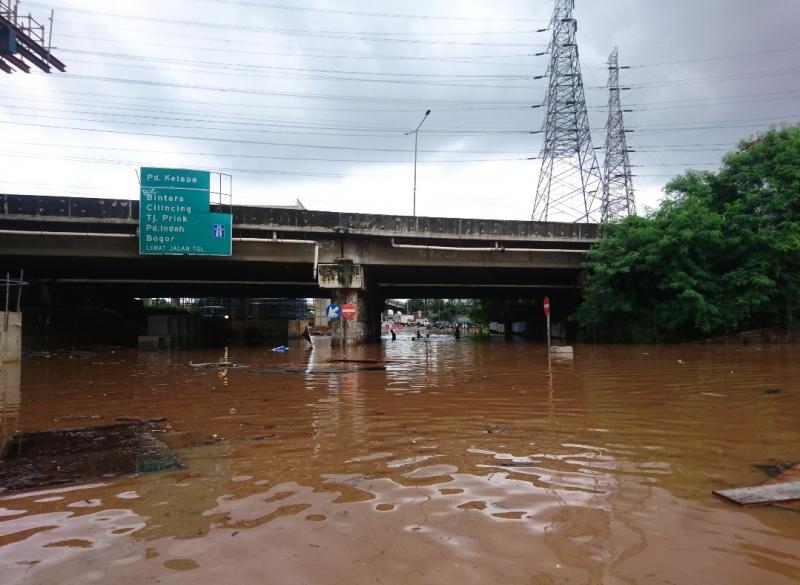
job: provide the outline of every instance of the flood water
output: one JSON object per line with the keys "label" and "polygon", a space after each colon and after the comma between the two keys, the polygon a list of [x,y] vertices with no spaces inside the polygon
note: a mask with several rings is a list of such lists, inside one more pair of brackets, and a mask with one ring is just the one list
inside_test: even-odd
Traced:
{"label": "flood water", "polygon": [[[108,424],[120,416],[165,417],[156,434],[186,463],[187,469],[36,491],[0,493],[0,572],[2,584],[153,583],[309,585],[358,584],[721,584],[772,585],[800,583],[800,512],[771,507],[742,509],[713,497],[712,489],[761,484],[769,478],[754,464],[800,461],[800,348],[785,346],[576,346],[573,360],[549,360],[542,345],[434,337],[426,341],[404,340],[343,350],[320,338],[312,352],[297,343],[285,354],[250,348],[217,351],[157,353],[120,352],[31,358],[23,363],[21,375],[7,369],[0,377],[0,428],[3,433]],[[266,371],[199,369],[187,364],[225,359]],[[358,371],[367,364],[334,360],[386,360],[386,371]],[[279,365],[298,371],[269,371]]]}

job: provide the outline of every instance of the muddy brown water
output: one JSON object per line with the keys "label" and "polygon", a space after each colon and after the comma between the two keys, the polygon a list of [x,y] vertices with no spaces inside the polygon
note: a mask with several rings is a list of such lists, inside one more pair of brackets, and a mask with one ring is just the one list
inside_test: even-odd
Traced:
{"label": "muddy brown water", "polygon": [[[787,346],[576,347],[574,359],[549,361],[541,345],[434,338],[339,350],[322,338],[312,352],[297,343],[285,355],[253,348],[210,352],[137,353],[128,351],[73,357],[36,357],[23,362],[21,375],[8,367],[0,371],[0,431],[5,439],[11,432],[108,424],[120,417],[166,418],[156,434],[188,464],[184,470],[23,492],[0,492],[0,572],[2,584],[170,583],[213,584],[606,584],[797,584],[800,580],[800,513],[776,508],[740,509],[711,496],[712,489],[764,483],[769,477],[758,466],[800,461],[800,348]],[[187,363],[228,361],[260,367],[262,372],[192,368]],[[384,361],[387,369],[357,370]]]}

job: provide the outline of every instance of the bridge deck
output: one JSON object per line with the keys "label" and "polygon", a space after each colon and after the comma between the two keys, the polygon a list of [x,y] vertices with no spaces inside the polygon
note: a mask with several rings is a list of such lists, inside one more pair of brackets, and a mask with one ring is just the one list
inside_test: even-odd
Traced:
{"label": "bridge deck", "polygon": [[107,286],[135,296],[320,296],[329,294],[319,288],[316,266],[332,265],[344,259],[364,267],[368,286],[388,297],[426,296],[431,297],[525,296],[538,289],[577,288],[587,249],[596,241],[601,227],[596,225],[395,216],[239,206],[233,207],[233,256],[140,256],[138,248],[138,202],[127,200],[11,195],[0,195],[0,261],[13,271],[25,270],[26,279],[63,286]]}
{"label": "bridge deck", "polygon": [[[344,235],[405,238],[432,240],[528,242],[563,244],[572,243],[588,247],[600,236],[600,226],[596,224],[585,224],[456,218],[426,217],[348,213],[248,206],[232,206],[234,228],[242,237],[256,232],[273,231],[311,235]],[[6,224],[10,222],[43,222],[67,225],[76,223],[92,225],[106,231],[134,232],[138,224],[139,202],[130,200],[16,195],[0,195],[0,221]]]}

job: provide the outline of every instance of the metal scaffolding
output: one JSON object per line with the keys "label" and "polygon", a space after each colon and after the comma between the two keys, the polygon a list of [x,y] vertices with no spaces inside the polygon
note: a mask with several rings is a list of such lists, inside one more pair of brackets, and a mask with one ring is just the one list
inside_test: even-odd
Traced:
{"label": "metal scaffolding", "polygon": [[49,74],[52,66],[63,73],[67,67],[52,54],[53,11],[51,10],[49,21],[49,29],[39,22],[30,14],[24,15],[20,13],[19,0],[0,0],[0,70],[10,74],[16,70],[27,73],[31,73],[31,65]]}
{"label": "metal scaffolding", "polygon": [[230,298],[209,297],[205,298],[181,299],[180,305],[205,317],[227,317],[236,320],[254,320],[281,319],[302,320],[307,318],[309,313],[308,304],[305,299],[271,298]]}

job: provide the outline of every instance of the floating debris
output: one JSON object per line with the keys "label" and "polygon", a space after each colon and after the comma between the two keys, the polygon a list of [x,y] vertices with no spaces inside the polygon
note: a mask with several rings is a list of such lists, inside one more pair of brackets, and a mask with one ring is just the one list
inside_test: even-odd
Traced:
{"label": "floating debris", "polygon": [[391,363],[391,360],[373,359],[331,359],[325,363],[343,363],[366,364],[381,364]]}
{"label": "floating debris", "polygon": [[149,418],[126,416],[121,416],[116,418],[116,421],[125,422],[136,422],[146,424],[150,424],[163,422],[167,421],[165,417],[159,417]]}
{"label": "floating debris", "polygon": [[786,503],[794,501],[800,501],[800,481],[794,481],[792,482],[766,484],[761,486],[757,486],[724,490],[714,490],[713,494],[724,499],[743,506],[762,506],[781,503]]}
{"label": "floating debris", "polygon": [[502,467],[512,468],[521,467],[531,467],[535,465],[535,462],[529,461],[519,461],[511,460],[509,461],[503,461],[498,464]]}
{"label": "floating debris", "polygon": [[779,476],[788,470],[800,464],[795,463],[769,460],[766,462],[752,464],[771,478]]}
{"label": "floating debris", "polygon": [[552,346],[550,349],[550,353],[554,354],[558,354],[571,355],[575,352],[572,346]]}
{"label": "floating debris", "polygon": [[189,366],[195,368],[208,369],[229,368],[238,367],[234,362],[220,362],[198,363],[189,363]]}
{"label": "floating debris", "polygon": [[769,462],[754,465],[772,477],[764,485],[734,489],[713,491],[714,495],[743,506],[760,506],[771,505],[783,508],[800,511],[800,464],[793,464],[782,462]]}
{"label": "floating debris", "polygon": [[487,429],[485,432],[488,434],[503,434],[511,432],[513,429],[506,427],[494,427]]}
{"label": "floating debris", "polygon": [[292,373],[315,374],[336,374],[349,373],[361,371],[385,371],[387,367],[375,365],[376,366],[368,366],[344,368],[319,368],[297,367],[248,367],[240,369],[242,372],[251,373]]}

